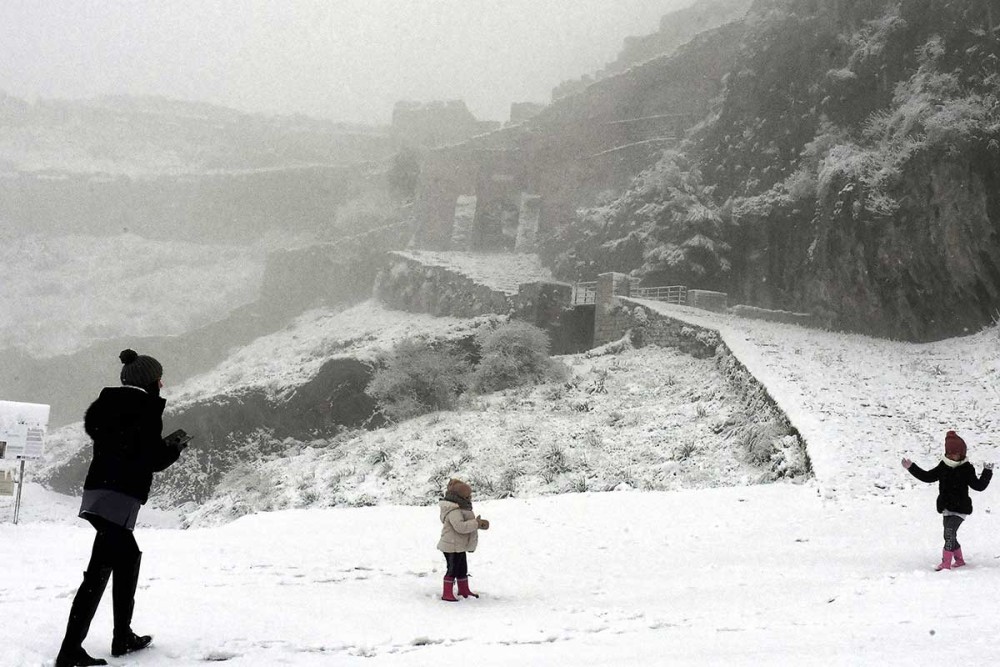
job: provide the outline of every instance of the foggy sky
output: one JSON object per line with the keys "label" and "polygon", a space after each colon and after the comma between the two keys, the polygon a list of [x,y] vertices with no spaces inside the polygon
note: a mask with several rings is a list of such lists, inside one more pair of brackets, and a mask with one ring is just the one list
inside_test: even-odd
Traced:
{"label": "foggy sky", "polygon": [[197,0],[181,2],[166,0],[1,0],[0,5],[0,90],[23,98],[85,98],[108,94],[162,95],[173,98],[214,103],[249,112],[298,113],[336,120],[385,123],[396,100],[463,99],[480,119],[506,120],[511,101],[550,102],[550,90],[560,81],[594,71],[617,55],[625,36],[655,32],[662,13],[691,4],[691,0]]}

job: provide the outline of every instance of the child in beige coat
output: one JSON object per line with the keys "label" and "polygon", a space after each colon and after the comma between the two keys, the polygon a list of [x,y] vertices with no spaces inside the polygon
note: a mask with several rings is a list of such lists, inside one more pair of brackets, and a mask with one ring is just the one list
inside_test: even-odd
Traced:
{"label": "child in beige coat", "polygon": [[447,569],[444,578],[442,600],[449,601],[457,601],[453,588],[456,579],[458,583],[458,594],[466,598],[480,596],[469,589],[468,578],[467,553],[475,551],[478,543],[478,530],[488,530],[489,522],[474,513],[472,509],[472,489],[468,484],[457,479],[450,479],[444,498],[439,502],[440,518],[442,524],[441,535],[437,548],[444,553]]}

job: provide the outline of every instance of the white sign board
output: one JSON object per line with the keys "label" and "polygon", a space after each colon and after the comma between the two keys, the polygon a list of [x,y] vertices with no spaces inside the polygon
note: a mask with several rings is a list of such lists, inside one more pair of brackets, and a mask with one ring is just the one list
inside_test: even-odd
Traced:
{"label": "white sign board", "polygon": [[50,409],[50,405],[0,401],[0,460],[36,460],[42,457],[45,433],[48,422]]}

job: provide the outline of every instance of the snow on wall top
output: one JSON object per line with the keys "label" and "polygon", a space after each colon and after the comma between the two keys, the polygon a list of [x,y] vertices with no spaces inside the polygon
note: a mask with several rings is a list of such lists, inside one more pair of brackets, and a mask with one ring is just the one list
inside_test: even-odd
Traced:
{"label": "snow on wall top", "polygon": [[519,284],[544,281],[550,282],[554,281],[551,271],[543,266],[538,256],[534,254],[514,253],[437,252],[421,250],[397,251],[392,254],[426,265],[445,268],[461,274],[478,283],[499,291],[511,294],[517,294]]}

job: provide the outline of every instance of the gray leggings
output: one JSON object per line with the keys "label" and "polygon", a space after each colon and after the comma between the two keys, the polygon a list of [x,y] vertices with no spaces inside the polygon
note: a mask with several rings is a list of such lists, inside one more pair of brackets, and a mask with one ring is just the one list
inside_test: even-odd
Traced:
{"label": "gray leggings", "polygon": [[957,539],[957,533],[960,526],[964,520],[963,517],[954,515],[943,515],[944,537],[944,550],[949,551],[953,551],[962,548]]}

